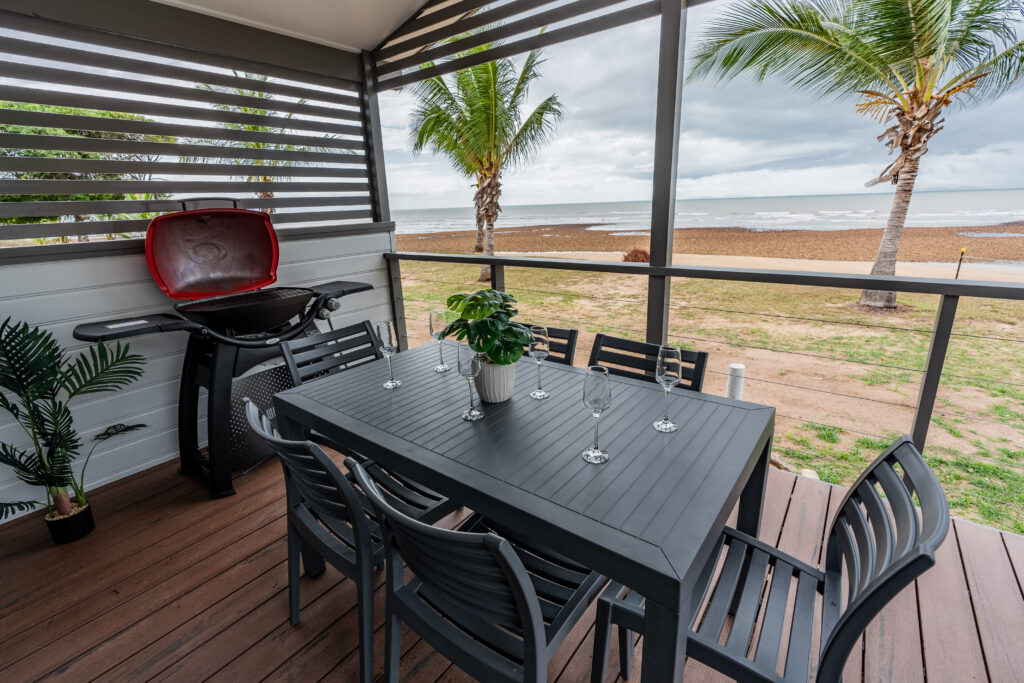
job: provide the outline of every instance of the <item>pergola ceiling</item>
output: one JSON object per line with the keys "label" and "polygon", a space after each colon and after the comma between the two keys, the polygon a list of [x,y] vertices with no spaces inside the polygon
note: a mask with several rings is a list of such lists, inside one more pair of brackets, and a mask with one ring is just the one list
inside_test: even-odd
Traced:
{"label": "pergola ceiling", "polygon": [[161,3],[301,39],[352,51],[373,49],[423,5],[425,0],[154,0]]}

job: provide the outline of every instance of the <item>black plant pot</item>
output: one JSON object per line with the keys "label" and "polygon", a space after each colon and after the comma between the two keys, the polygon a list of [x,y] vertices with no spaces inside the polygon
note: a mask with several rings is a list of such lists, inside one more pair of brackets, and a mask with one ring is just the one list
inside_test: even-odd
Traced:
{"label": "black plant pot", "polygon": [[51,520],[47,519],[46,523],[53,539],[56,544],[66,544],[78,540],[93,531],[95,527],[91,505],[87,506],[69,517]]}

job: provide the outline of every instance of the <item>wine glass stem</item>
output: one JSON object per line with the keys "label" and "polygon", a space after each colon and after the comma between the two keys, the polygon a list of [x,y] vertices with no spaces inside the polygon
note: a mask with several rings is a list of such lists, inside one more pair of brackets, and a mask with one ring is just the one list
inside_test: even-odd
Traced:
{"label": "wine glass stem", "polygon": [[594,422],[594,431],[593,450],[599,450],[599,426],[600,412],[593,412]]}
{"label": "wine glass stem", "polygon": [[389,354],[386,356],[387,360],[390,380],[394,381],[393,369],[392,366],[391,355]]}
{"label": "wine glass stem", "polygon": [[473,390],[473,382],[472,378],[467,378],[467,384],[469,392],[470,402],[470,412],[475,411],[475,400]]}
{"label": "wine glass stem", "polygon": [[542,392],[541,377],[541,363],[538,359],[537,364],[537,369],[538,381],[537,390]]}
{"label": "wine glass stem", "polygon": [[670,388],[666,387],[665,390],[665,413],[664,422],[669,422],[669,408]]}
{"label": "wine glass stem", "polygon": [[437,341],[439,351],[439,355],[440,365],[442,366],[444,365],[443,352],[443,346],[442,342],[439,338]]}

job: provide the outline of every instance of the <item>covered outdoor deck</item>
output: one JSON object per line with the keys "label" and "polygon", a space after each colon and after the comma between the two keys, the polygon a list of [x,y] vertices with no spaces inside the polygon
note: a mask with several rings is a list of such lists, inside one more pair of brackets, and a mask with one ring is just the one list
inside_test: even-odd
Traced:
{"label": "covered outdoor deck", "polygon": [[[55,547],[35,514],[0,527],[0,681],[24,681],[40,679],[95,680],[355,680],[358,674],[355,585],[331,568],[318,579],[302,579],[302,623],[292,628],[287,619],[284,487],[279,464],[269,460],[235,481],[238,495],[211,501],[205,489],[176,473],[176,463],[167,463],[102,488],[90,496],[98,518],[98,531],[71,546]],[[938,554],[938,564],[892,602],[868,628],[862,645],[847,665],[846,681],[1014,681],[1024,672],[1024,654],[1018,637],[1024,630],[1024,537],[957,520]],[[773,469],[770,473],[761,536],[766,541],[815,564],[819,559],[827,520],[843,496],[843,489]],[[579,681],[590,679],[594,605],[552,660],[548,680]],[[469,678],[413,634],[403,638],[402,679],[410,681],[464,680]],[[383,592],[378,587],[375,670],[382,674]],[[692,660],[686,668],[687,681],[728,680]],[[617,666],[609,666],[610,679],[617,677]]]}

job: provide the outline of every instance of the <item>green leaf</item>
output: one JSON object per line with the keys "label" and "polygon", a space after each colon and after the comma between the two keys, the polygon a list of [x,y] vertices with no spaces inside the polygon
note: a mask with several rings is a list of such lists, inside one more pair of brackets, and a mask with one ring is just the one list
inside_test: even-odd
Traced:
{"label": "green leaf", "polygon": [[145,360],[141,355],[129,353],[129,345],[118,343],[112,354],[105,344],[99,343],[91,346],[74,360],[61,375],[61,384],[68,395],[69,399],[79,395],[110,392],[123,389],[141,378]]}
{"label": "green leaf", "polygon": [[20,501],[18,502],[0,502],[0,520],[3,520],[20,512],[26,512],[34,509],[41,504],[35,501]]}

